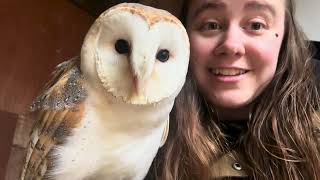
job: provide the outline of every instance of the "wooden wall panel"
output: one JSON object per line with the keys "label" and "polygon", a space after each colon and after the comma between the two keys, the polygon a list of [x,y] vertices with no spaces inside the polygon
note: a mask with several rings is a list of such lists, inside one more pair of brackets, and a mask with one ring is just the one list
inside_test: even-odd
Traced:
{"label": "wooden wall panel", "polygon": [[92,17],[69,1],[65,0],[44,1],[42,0],[25,1],[15,0],[2,0],[0,3],[0,20],[1,24],[0,33],[1,64],[0,69],[0,109],[3,110],[20,114],[25,111],[27,107],[48,79],[50,74],[58,63],[79,54],[82,42],[85,34],[93,21]]}
{"label": "wooden wall panel", "polygon": [[24,164],[25,157],[28,144],[29,136],[30,133],[33,126],[34,119],[30,119],[25,116],[21,115],[19,115],[16,120],[16,126],[11,146],[7,151],[11,150],[10,154],[6,168],[6,171],[5,180],[18,180],[20,175],[21,170]]}
{"label": "wooden wall panel", "polygon": [[[20,119],[19,127],[16,129],[15,142],[12,144],[16,123],[21,114],[25,113],[29,105],[42,88],[57,64],[79,54],[83,39],[94,19],[88,13],[74,5],[71,1],[65,0],[54,0],[50,1],[36,0],[31,1],[11,0],[0,0],[0,53],[1,57],[0,62],[0,164],[0,180],[5,179],[5,170],[7,170],[6,180],[16,180],[24,154],[23,139],[27,139],[28,133],[24,130],[30,130],[31,122]],[[9,165],[7,163],[9,158]]]}
{"label": "wooden wall panel", "polygon": [[166,10],[177,16],[179,16],[181,12],[184,1],[185,0],[70,0],[79,6],[80,7],[84,9],[92,15],[97,16],[107,8],[113,5],[124,2],[135,3],[139,3]]}
{"label": "wooden wall panel", "polygon": [[13,137],[13,132],[15,128],[15,124],[17,120],[18,116],[16,114],[5,112],[0,110],[0,124],[1,122],[0,131],[0,180],[3,180],[5,176],[6,169],[6,165],[9,158],[11,146],[11,141]]}

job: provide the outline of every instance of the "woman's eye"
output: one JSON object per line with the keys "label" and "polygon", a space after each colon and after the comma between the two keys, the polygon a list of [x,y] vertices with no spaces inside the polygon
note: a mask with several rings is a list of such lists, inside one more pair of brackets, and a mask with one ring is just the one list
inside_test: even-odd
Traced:
{"label": "woman's eye", "polygon": [[250,24],[250,30],[258,31],[265,28],[265,25],[259,22],[254,22]]}
{"label": "woman's eye", "polygon": [[201,29],[204,30],[217,30],[221,29],[221,26],[216,22],[209,22],[205,24],[204,24]]}

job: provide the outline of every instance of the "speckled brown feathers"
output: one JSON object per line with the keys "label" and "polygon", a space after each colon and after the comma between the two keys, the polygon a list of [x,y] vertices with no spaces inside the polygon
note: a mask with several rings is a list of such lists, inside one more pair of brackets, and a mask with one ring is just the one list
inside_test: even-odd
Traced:
{"label": "speckled brown feathers", "polygon": [[47,85],[43,93],[35,101],[32,106],[30,116],[37,119],[32,131],[28,148],[25,164],[22,171],[21,180],[31,180],[50,179],[48,174],[55,164],[55,158],[53,155],[55,145],[59,145],[64,143],[65,138],[71,134],[73,128],[77,127],[80,121],[84,111],[83,101],[86,96],[86,92],[82,85],[82,78],[79,67],[80,58],[74,58],[59,65],[56,70],[52,79]]}
{"label": "speckled brown feathers", "polygon": [[31,107],[31,111],[36,111],[42,109],[48,109],[50,108],[56,110],[60,110],[65,108],[69,108],[82,101],[87,95],[86,91],[82,85],[82,81],[83,79],[80,70],[80,58],[76,57],[68,61],[59,64],[56,70],[53,74],[53,78],[47,84],[43,93],[39,96],[35,100]]}

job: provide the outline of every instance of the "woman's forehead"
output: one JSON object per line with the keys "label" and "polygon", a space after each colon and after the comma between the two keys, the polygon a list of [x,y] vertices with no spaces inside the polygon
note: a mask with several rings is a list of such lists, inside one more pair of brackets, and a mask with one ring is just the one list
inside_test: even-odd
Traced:
{"label": "woman's forehead", "polygon": [[283,11],[284,13],[285,5],[285,0],[191,0],[190,4],[189,5],[189,15],[196,16],[202,12],[207,10],[220,11],[234,8],[241,9],[244,11],[249,10],[260,11],[258,10],[269,11],[272,15],[276,16],[276,14],[282,14]]}

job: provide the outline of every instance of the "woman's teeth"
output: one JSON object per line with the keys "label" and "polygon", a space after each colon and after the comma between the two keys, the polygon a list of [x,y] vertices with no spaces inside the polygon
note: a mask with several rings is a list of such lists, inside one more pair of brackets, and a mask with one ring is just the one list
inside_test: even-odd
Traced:
{"label": "woman's teeth", "polygon": [[243,74],[247,72],[246,70],[238,69],[233,69],[229,68],[227,69],[211,69],[211,72],[215,75],[231,76],[239,75]]}

